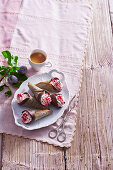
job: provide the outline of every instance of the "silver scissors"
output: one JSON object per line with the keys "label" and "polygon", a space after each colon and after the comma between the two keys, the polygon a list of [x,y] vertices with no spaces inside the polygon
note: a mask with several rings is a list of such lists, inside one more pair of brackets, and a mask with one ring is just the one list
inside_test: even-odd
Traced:
{"label": "silver scissors", "polygon": [[75,106],[76,104],[74,98],[75,100],[76,94],[71,100],[68,107],[64,112],[67,111],[67,112],[64,117],[61,123],[57,128],[53,128],[53,129],[49,131],[48,136],[52,139],[56,138],[57,136],[57,140],[62,143],[63,142],[66,140],[66,134],[64,130],[65,124],[67,120],[69,112],[71,112],[71,111]]}

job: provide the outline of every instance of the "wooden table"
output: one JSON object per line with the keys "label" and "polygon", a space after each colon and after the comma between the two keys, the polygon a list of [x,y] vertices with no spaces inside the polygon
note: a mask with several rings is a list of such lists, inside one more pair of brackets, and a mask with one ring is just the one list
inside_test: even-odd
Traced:
{"label": "wooden table", "polygon": [[2,151],[2,162],[3,170],[13,170],[11,169],[20,170],[50,170],[66,170],[64,169],[73,170],[81,170],[85,169],[96,170],[113,170],[113,68],[112,45],[112,31],[111,27],[110,6],[110,2],[107,0],[90,0],[92,3],[94,9],[93,20],[89,37],[89,41],[88,48],[84,64],[83,77],[82,87],[81,88],[78,106],[78,114],[77,118],[75,135],[72,144],[71,148],[67,149],[61,149],[57,147],[32,140],[26,139],[19,137],[3,134]]}

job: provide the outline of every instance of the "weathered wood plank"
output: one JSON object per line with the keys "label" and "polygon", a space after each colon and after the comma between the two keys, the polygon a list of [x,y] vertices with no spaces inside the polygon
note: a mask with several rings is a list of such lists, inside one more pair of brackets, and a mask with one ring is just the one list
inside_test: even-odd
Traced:
{"label": "weathered wood plank", "polygon": [[2,167],[2,148],[3,136],[4,135],[0,134],[0,170]]}
{"label": "weathered wood plank", "polygon": [[16,168],[23,169],[28,169],[32,170],[37,169],[41,170],[44,169],[57,169],[64,170],[64,155],[63,150],[56,147],[54,147],[50,145],[35,141],[36,140],[23,139],[25,138],[14,136],[8,135],[4,135],[4,142],[3,157],[3,161],[2,159],[4,169],[8,167],[12,168],[12,169]]}
{"label": "weathered wood plank", "polygon": [[109,6],[111,18],[112,26],[112,33],[113,31],[113,1],[111,0],[109,0]]}
{"label": "weathered wood plank", "polygon": [[92,2],[94,9],[94,14],[88,49],[84,66],[83,77],[83,81],[80,95],[79,99],[78,110],[78,116],[76,130],[74,140],[70,149],[66,151],[67,161],[67,169],[77,169],[75,170],[82,169],[112,169],[113,165],[113,150],[112,145],[113,133],[112,135],[113,127],[112,123],[113,121],[113,116],[112,118],[113,111],[112,107],[113,103],[113,92],[112,94],[113,88],[113,78],[112,55],[112,34],[110,20],[108,5],[108,1],[106,0],[103,1],[97,0]]}

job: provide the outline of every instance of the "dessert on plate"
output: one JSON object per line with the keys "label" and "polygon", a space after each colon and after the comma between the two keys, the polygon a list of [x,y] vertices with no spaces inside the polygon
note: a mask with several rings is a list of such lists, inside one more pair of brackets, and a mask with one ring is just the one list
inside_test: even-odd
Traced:
{"label": "dessert on plate", "polygon": [[29,93],[25,92],[23,93],[21,93],[17,95],[17,103],[20,105],[27,107],[38,109],[46,109],[49,107],[40,104],[36,99],[36,98],[31,96]]}
{"label": "dessert on plate", "polygon": [[53,113],[53,111],[51,110],[45,109],[47,110],[25,110],[23,111],[21,116],[22,120],[22,122],[27,124],[33,121],[35,121],[40,119]]}
{"label": "dessert on plate", "polygon": [[42,105],[46,106],[50,105],[51,101],[51,97],[48,91],[46,91],[42,89],[41,89],[33,84],[29,82],[28,85],[29,89],[31,90],[38,102]]}
{"label": "dessert on plate", "polygon": [[63,86],[59,78],[55,77],[53,78],[49,81],[47,82],[40,82],[36,84],[35,85],[40,88],[51,92],[60,92],[62,90],[62,86]]}
{"label": "dessert on plate", "polygon": [[54,93],[52,94],[51,95],[51,100],[52,98],[51,104],[55,106],[60,108],[64,106],[65,102],[64,98],[63,98],[62,94],[58,94]]}
{"label": "dessert on plate", "polygon": [[23,110],[21,115],[21,119],[23,123],[28,124],[33,121],[38,120],[53,113],[54,112],[47,107],[50,105],[52,105],[58,108],[64,107],[65,101],[63,97],[61,93],[60,95],[59,93],[62,89],[62,84],[59,78],[55,77],[50,80],[51,81],[45,82],[39,82],[38,84],[34,84],[30,82],[28,82],[28,86],[31,91],[33,94],[33,96],[32,96],[27,92],[22,93],[18,94],[17,95],[17,102],[20,106],[24,106],[30,108],[30,109]]}

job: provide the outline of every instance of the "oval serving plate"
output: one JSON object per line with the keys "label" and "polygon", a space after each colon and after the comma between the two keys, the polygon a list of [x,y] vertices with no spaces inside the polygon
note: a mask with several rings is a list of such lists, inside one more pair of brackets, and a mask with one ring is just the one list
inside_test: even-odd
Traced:
{"label": "oval serving plate", "polygon": [[[63,114],[64,111],[67,107],[69,103],[69,92],[67,88],[67,86],[65,80],[64,74],[62,72],[58,72],[60,71],[54,69],[47,73],[39,74],[37,74],[28,78],[27,80],[22,83],[19,89],[15,92],[14,97],[11,104],[12,105],[13,115],[15,120],[15,124],[22,127],[23,128],[28,130],[32,130],[37,129],[48,126],[56,122],[58,118],[60,118]],[[62,94],[64,98],[66,103],[65,104],[62,108],[55,108],[55,107],[50,105],[49,107],[52,111],[53,109],[53,114],[52,114],[40,119],[41,120],[34,121],[29,124],[24,124],[21,120],[21,115],[22,111],[26,109],[30,109],[31,108],[21,106],[17,103],[16,98],[17,94],[20,93],[27,92],[33,95],[31,91],[29,90],[28,86],[28,82],[31,82],[35,84],[41,82],[45,81],[49,81],[53,76],[54,73],[57,73],[58,76],[58,73],[61,77],[60,79],[63,85],[62,91],[58,93],[60,93]]]}

